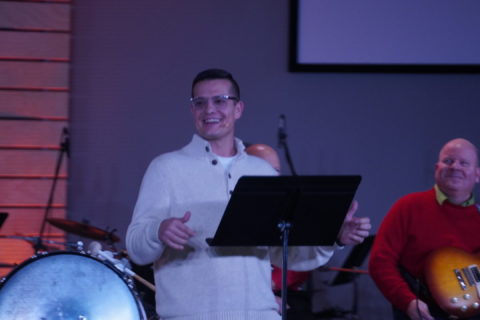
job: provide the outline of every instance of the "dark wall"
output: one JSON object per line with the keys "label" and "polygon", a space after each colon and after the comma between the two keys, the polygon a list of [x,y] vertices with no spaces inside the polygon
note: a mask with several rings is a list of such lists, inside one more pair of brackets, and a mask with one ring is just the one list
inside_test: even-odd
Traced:
{"label": "dark wall", "polygon": [[[123,238],[132,213],[141,179],[148,163],[157,154],[179,148],[189,141],[194,131],[188,104],[191,80],[197,72],[210,67],[230,69],[240,83],[246,110],[237,127],[238,136],[249,142],[260,142],[276,146],[278,115],[284,113],[287,118],[288,141],[295,166],[299,174],[361,174],[363,178],[357,197],[360,203],[358,214],[371,216],[375,232],[384,215],[394,201],[405,193],[430,188],[433,184],[433,167],[439,148],[450,138],[465,137],[479,145],[478,122],[480,116],[478,83],[480,75],[450,74],[299,73],[287,72],[288,32],[288,0],[236,1],[205,0],[199,1],[172,0],[166,1],[101,1],[83,0],[76,2],[74,13],[73,67],[72,71],[71,148],[69,191],[69,218],[77,221],[88,219],[92,225],[103,228],[118,229],[117,234]],[[385,319],[390,309],[368,277],[359,277],[361,284],[360,311],[367,319]],[[331,300],[334,305],[342,304],[351,293],[351,287],[346,287],[341,294],[332,289],[317,304]],[[340,265],[351,249],[347,248],[335,256],[330,265]],[[283,158],[283,172],[289,175],[288,166]],[[334,276],[323,273],[322,278]]]}

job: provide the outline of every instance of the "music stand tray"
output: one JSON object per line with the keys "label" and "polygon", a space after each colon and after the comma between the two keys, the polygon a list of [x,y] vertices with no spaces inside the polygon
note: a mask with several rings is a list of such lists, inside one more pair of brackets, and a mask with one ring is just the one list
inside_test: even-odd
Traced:
{"label": "music stand tray", "polygon": [[290,223],[289,245],[304,246],[333,245],[362,177],[355,175],[331,175],[329,176],[245,176],[239,179],[219,225],[213,238],[206,241],[212,246],[282,246],[282,232],[278,225],[283,221]]}

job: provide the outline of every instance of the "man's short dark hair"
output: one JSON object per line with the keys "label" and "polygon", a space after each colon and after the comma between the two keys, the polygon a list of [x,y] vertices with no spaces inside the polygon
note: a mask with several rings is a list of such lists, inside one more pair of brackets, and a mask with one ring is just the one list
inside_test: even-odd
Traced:
{"label": "man's short dark hair", "polygon": [[222,69],[207,69],[197,74],[193,81],[192,86],[192,98],[193,96],[193,90],[196,84],[199,82],[206,80],[210,80],[223,79],[228,80],[230,81],[232,85],[233,93],[236,97],[240,99],[240,91],[238,83],[236,81],[233,77],[231,73]]}

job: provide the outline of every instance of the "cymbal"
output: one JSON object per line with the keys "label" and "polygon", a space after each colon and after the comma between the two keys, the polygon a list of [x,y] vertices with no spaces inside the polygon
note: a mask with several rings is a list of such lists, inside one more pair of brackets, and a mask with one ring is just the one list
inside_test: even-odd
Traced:
{"label": "cymbal", "polygon": [[114,232],[108,232],[104,230],[97,228],[87,224],[59,218],[47,218],[47,221],[54,226],[64,231],[95,240],[117,242],[121,239],[112,233]]}

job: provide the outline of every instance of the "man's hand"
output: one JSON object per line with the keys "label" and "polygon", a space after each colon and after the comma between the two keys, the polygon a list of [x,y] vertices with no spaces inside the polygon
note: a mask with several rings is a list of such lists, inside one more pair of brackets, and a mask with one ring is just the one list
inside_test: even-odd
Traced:
{"label": "man's hand", "polygon": [[428,307],[422,300],[416,299],[410,302],[407,309],[407,315],[413,320],[434,320],[429,311]]}
{"label": "man's hand", "polygon": [[190,220],[191,214],[188,210],[182,218],[170,218],[163,221],[160,225],[158,233],[159,239],[163,242],[168,246],[174,249],[183,250],[185,245],[191,237],[195,234],[193,230],[188,227],[185,223]]}
{"label": "man's hand", "polygon": [[358,208],[358,203],[355,199],[351,205],[348,211],[338,236],[338,240],[340,245],[347,245],[358,244],[362,242],[368,236],[371,229],[370,217],[353,217]]}

